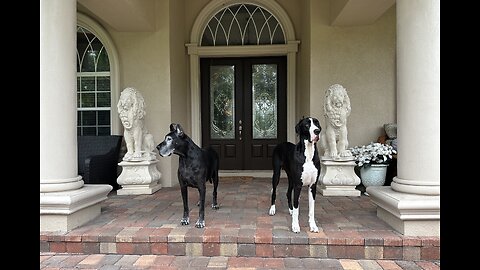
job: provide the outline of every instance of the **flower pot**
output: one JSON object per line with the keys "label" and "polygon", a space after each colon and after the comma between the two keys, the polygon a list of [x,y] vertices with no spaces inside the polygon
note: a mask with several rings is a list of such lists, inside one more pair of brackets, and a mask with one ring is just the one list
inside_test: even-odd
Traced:
{"label": "flower pot", "polygon": [[389,124],[384,124],[384,129],[386,134],[389,139],[393,139],[397,138],[397,124],[395,123],[387,123]]}
{"label": "flower pot", "polygon": [[362,183],[365,187],[374,186],[383,186],[385,183],[388,164],[371,164],[366,166],[362,166],[360,169],[360,174]]}

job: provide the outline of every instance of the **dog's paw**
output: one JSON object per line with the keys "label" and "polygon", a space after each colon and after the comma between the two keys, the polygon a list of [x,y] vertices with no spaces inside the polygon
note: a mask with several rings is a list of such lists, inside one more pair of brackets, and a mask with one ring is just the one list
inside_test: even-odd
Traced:
{"label": "dog's paw", "polygon": [[311,224],[313,223],[310,223],[310,232],[313,232],[318,233],[319,231],[319,230],[316,224],[315,223]]}
{"label": "dog's paw", "polygon": [[212,209],[217,210],[219,209],[219,205],[217,204],[212,204],[211,208],[212,206]]}
{"label": "dog's paw", "polygon": [[196,205],[199,206],[200,206],[200,201],[198,201]]}
{"label": "dog's paw", "polygon": [[289,209],[289,214],[292,215],[293,213],[293,209]]}
{"label": "dog's paw", "polygon": [[269,212],[269,215],[273,216],[274,214],[275,216],[276,210],[276,209],[275,205],[271,205]]}
{"label": "dog's paw", "polygon": [[299,224],[292,224],[292,231],[296,233],[299,233],[300,232],[300,228]]}
{"label": "dog's paw", "polygon": [[205,227],[205,222],[203,219],[202,221],[198,220],[197,221],[195,225],[196,228],[201,228]]}
{"label": "dog's paw", "polygon": [[181,221],[181,225],[189,225],[189,217],[185,218],[182,218]]}

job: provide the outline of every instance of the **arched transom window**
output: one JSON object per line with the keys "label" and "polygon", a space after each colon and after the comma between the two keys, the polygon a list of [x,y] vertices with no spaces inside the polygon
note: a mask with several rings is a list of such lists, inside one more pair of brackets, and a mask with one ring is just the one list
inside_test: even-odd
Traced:
{"label": "arched transom window", "polygon": [[77,120],[77,135],[111,135],[111,79],[109,59],[106,49],[100,40],[92,33],[81,26],[77,26],[77,109],[78,113]]}
{"label": "arched transom window", "polygon": [[285,44],[285,36],[282,27],[277,19],[268,11],[262,7],[250,4],[234,4],[223,9],[216,13],[210,20],[206,26],[202,36],[201,46],[218,46],[241,45]]}

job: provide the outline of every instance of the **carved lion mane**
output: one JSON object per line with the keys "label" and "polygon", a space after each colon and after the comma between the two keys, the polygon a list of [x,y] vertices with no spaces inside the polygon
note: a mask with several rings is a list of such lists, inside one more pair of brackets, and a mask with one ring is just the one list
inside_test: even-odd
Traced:
{"label": "carved lion mane", "polygon": [[348,146],[347,133],[347,118],[350,114],[351,110],[350,101],[345,88],[339,84],[334,84],[329,87],[326,92],[324,104],[324,113],[326,124],[326,128],[322,130],[322,134],[320,136],[320,147],[325,150],[324,155],[334,158],[339,156],[344,157],[351,156],[350,151],[346,150]]}
{"label": "carved lion mane", "polygon": [[146,115],[144,98],[136,89],[129,87],[122,91],[117,107],[119,116],[124,127],[124,136],[127,147],[127,152],[124,157],[123,160],[142,159],[150,159],[150,153],[154,148],[153,136],[149,134],[144,125],[144,116]]}
{"label": "carved lion mane", "polygon": [[123,90],[120,97],[119,101],[117,105],[118,112],[123,125],[124,125],[125,129],[131,129],[135,121],[137,122],[143,119],[145,115],[145,103],[142,95],[134,88],[128,87]]}

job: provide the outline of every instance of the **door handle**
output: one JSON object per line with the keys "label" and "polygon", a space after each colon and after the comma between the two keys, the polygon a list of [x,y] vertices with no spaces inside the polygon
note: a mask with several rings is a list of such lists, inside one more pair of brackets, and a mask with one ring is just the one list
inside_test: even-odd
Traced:
{"label": "door handle", "polygon": [[238,124],[240,125],[238,127],[239,137],[240,142],[242,139],[242,128],[243,130],[242,124],[242,120],[239,120]]}

